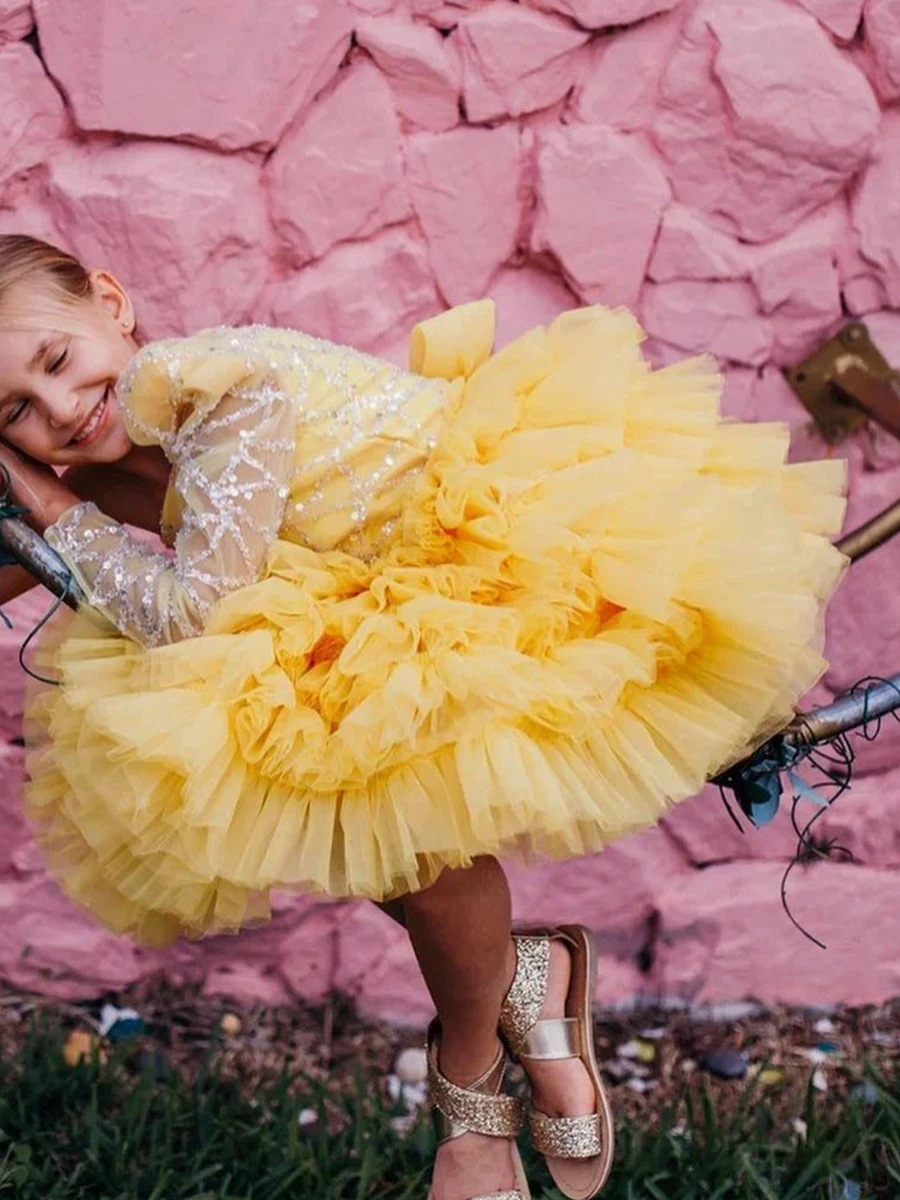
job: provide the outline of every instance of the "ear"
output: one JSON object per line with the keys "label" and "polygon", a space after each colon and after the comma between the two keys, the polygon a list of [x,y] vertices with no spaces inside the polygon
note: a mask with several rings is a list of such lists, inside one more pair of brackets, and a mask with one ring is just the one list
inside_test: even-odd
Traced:
{"label": "ear", "polygon": [[102,269],[92,271],[89,276],[92,289],[92,298],[107,314],[123,334],[128,335],[134,331],[136,322],[132,302],[126,290],[110,272]]}

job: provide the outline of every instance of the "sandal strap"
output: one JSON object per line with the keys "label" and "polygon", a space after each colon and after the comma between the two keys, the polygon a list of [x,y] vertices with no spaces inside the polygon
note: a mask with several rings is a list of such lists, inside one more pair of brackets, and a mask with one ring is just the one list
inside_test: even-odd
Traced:
{"label": "sandal strap", "polygon": [[536,1024],[546,994],[550,959],[550,936],[534,936],[513,934],[517,955],[516,973],[502,1005],[499,1022],[500,1031],[514,1054],[527,1053],[528,1035]]}
{"label": "sandal strap", "polygon": [[471,1200],[525,1200],[518,1188],[513,1190],[498,1192],[472,1197]]}
{"label": "sandal strap", "polygon": [[582,1023],[576,1018],[546,1018],[536,1022],[525,1036],[523,1045],[516,1050],[517,1057],[546,1061],[583,1057],[585,1050]]}
{"label": "sandal strap", "polygon": [[532,1144],[537,1151],[546,1156],[560,1158],[591,1158],[601,1153],[603,1149],[600,1115],[596,1113],[583,1116],[567,1117],[551,1117],[533,1108],[529,1110],[528,1121]]}
{"label": "sandal strap", "polygon": [[[439,1139],[443,1142],[470,1132],[507,1139],[514,1139],[523,1128],[525,1108],[522,1100],[500,1092],[507,1058],[502,1048],[486,1072],[469,1087],[462,1087],[447,1079],[437,1067],[437,1038],[431,1035],[428,1050],[428,1079],[434,1120]],[[489,1082],[499,1072],[496,1083]]]}

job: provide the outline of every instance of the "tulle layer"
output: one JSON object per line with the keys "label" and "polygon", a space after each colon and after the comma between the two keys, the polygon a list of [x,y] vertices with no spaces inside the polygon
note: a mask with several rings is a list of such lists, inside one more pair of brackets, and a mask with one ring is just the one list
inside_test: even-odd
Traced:
{"label": "tulle layer", "polygon": [[83,614],[63,614],[43,640],[41,662],[63,685],[34,691],[27,709],[30,781],[26,803],[48,863],[70,896],[112,928],[154,945],[265,920],[271,887],[382,899],[425,886],[442,870],[486,853],[576,857],[656,822],[669,807],[784,724],[826,665],[819,651],[822,610],[846,563],[826,538],[841,525],[843,467],[834,462],[785,466],[788,436],[783,426],[723,423],[718,413],[719,377],[705,358],[651,373],[640,354],[641,331],[628,314],[595,308],[570,313],[488,358],[484,308],[457,309],[415,331],[416,368],[458,380],[444,434],[415,490],[396,541],[372,562],[279,540],[261,582],[231,594],[215,607],[205,636],[147,651]]}

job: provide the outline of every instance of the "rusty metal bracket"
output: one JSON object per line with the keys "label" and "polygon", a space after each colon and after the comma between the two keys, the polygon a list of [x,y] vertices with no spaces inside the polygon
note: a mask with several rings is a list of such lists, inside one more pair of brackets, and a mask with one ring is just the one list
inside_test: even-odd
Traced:
{"label": "rusty metal bracket", "polygon": [[[867,327],[861,320],[849,324],[796,368],[785,372],[787,381],[813,418],[824,439],[831,444],[839,443],[872,419],[900,440],[900,372],[892,368],[873,342]],[[899,501],[860,527],[845,535],[836,545],[854,561],[860,559],[900,532],[900,505]]]}
{"label": "rusty metal bracket", "polygon": [[826,441],[833,444],[841,442],[863,425],[868,417],[900,439],[900,372],[893,369],[875,345],[864,322],[857,321],[848,325],[796,368],[785,373],[788,382],[812,416]]}

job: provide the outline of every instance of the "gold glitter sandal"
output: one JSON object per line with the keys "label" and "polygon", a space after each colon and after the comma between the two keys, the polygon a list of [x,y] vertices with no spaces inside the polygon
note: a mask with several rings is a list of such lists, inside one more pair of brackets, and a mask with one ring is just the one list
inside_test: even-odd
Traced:
{"label": "gold glitter sandal", "polygon": [[[509,1060],[502,1047],[488,1070],[472,1084],[464,1088],[456,1085],[442,1075],[437,1065],[438,1051],[439,1021],[434,1020],[429,1028],[427,1045],[429,1085],[433,1117],[439,1145],[469,1132],[511,1140],[511,1158],[516,1178],[514,1189],[475,1196],[470,1200],[531,1200],[531,1194],[515,1139],[523,1125],[523,1104],[521,1100],[505,1094],[501,1090]],[[434,1191],[429,1191],[428,1200],[434,1200]]]}
{"label": "gold glitter sandal", "polygon": [[[591,933],[582,926],[570,925],[555,929],[513,935],[517,953],[517,970],[501,1011],[499,1029],[510,1050],[518,1059],[553,1060],[580,1058],[591,1076],[598,1102],[594,1114],[572,1117],[550,1117],[531,1106],[527,1116],[533,1146],[545,1156],[550,1173],[559,1190],[570,1200],[589,1200],[598,1195],[609,1177],[614,1154],[614,1135],[612,1111],[602,1083],[593,1045],[592,1010],[596,957]],[[551,940],[560,940],[567,946],[571,957],[571,974],[565,1018],[538,1019],[547,991]]]}

